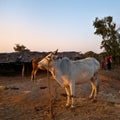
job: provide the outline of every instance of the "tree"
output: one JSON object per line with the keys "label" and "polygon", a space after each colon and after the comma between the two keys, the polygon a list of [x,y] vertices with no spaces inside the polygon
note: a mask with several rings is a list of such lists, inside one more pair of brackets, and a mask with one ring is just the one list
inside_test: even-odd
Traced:
{"label": "tree", "polygon": [[112,55],[115,61],[115,58],[118,56],[120,56],[120,51],[119,53],[120,49],[120,36],[119,29],[120,28],[116,29],[116,24],[113,22],[113,18],[110,16],[106,17],[102,18],[104,19],[98,19],[100,18],[96,17],[94,22],[93,23],[94,28],[96,28],[96,32],[95,30],[94,34],[102,36],[101,49],[103,48],[104,50],[107,54],[108,55]]}
{"label": "tree", "polygon": [[19,52],[25,51],[29,51],[29,49],[28,49],[23,45],[15,44],[16,46],[12,48],[16,51]]}
{"label": "tree", "polygon": [[120,26],[117,30],[116,37],[117,35],[117,39],[119,46],[118,51],[116,56],[117,56],[116,62],[120,64]]}
{"label": "tree", "polygon": [[84,53],[84,57],[96,57],[94,58],[98,59],[98,55],[92,51],[87,51],[89,52]]}

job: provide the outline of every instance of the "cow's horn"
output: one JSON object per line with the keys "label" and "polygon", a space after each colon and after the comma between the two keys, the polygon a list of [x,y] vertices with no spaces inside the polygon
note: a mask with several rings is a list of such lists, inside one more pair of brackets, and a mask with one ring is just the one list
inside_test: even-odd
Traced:
{"label": "cow's horn", "polygon": [[52,53],[56,54],[58,53],[58,48],[57,50]]}

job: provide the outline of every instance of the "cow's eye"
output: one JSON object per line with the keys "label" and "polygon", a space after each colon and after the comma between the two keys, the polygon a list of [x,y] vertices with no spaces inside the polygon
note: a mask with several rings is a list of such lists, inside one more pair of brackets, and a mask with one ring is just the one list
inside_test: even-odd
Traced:
{"label": "cow's eye", "polygon": [[46,58],[51,59],[51,56],[49,56]]}
{"label": "cow's eye", "polygon": [[57,60],[58,58],[58,56],[53,56],[53,60]]}

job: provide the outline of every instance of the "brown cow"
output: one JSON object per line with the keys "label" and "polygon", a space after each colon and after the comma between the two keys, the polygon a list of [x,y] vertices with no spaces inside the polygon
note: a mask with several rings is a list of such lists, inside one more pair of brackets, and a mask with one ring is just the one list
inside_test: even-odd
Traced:
{"label": "brown cow", "polygon": [[37,69],[46,70],[44,68],[39,66],[38,68],[38,62],[42,59],[40,58],[35,58],[33,59],[32,60],[32,69],[31,76],[31,80],[35,80],[37,71],[39,70]]}

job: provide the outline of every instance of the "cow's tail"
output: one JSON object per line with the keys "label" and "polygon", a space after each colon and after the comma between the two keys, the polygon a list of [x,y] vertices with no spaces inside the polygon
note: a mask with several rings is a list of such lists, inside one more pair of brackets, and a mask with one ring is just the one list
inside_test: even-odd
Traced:
{"label": "cow's tail", "polygon": [[97,88],[97,94],[99,91],[100,80],[98,78],[98,72],[100,69],[100,65],[99,61],[95,59],[94,61],[94,65],[95,73],[94,72],[95,78],[95,84]]}
{"label": "cow's tail", "polygon": [[99,60],[98,62],[95,58],[94,62],[94,66],[95,72],[98,72],[99,68],[100,70],[100,65]]}

